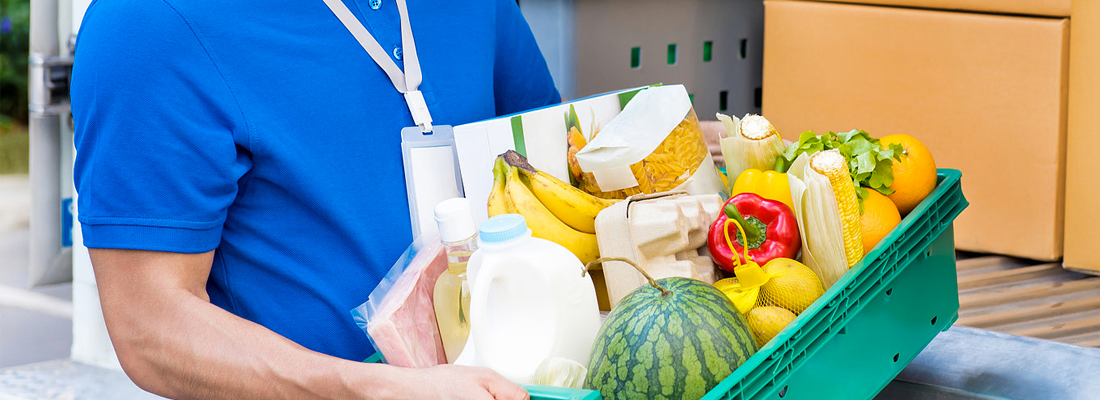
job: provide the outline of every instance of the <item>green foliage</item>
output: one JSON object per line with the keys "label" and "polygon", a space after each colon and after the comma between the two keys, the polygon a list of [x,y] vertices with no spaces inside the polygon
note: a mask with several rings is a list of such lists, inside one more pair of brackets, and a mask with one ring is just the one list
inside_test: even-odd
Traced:
{"label": "green foliage", "polygon": [[882,148],[878,139],[872,138],[868,132],[859,129],[841,133],[830,132],[823,135],[818,135],[811,131],[802,132],[798,141],[789,145],[776,161],[776,171],[786,172],[797,157],[802,154],[813,154],[820,151],[836,149],[847,159],[851,176],[857,189],[857,196],[861,202],[868,194],[865,188],[871,188],[885,195],[894,193],[889,187],[893,182],[892,164],[894,159],[900,160],[904,148],[897,144],[892,144],[886,148]]}
{"label": "green foliage", "polygon": [[29,170],[29,134],[19,126],[15,126],[14,131],[5,134],[0,126],[0,174],[26,174]]}
{"label": "green foliage", "polygon": [[28,115],[27,73],[28,71],[30,14],[29,0],[0,0],[0,115],[6,115],[18,121],[26,122]]}

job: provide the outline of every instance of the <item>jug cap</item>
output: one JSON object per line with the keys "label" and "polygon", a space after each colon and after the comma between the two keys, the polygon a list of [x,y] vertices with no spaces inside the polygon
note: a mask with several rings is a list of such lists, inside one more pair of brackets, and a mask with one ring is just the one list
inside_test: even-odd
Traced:
{"label": "jug cap", "polygon": [[470,238],[477,233],[474,222],[469,201],[465,198],[458,197],[445,200],[436,205],[434,211],[434,217],[439,227],[441,241],[448,243],[460,242]]}
{"label": "jug cap", "polygon": [[480,240],[487,243],[496,243],[503,242],[520,237],[529,231],[525,220],[523,216],[518,214],[502,214],[490,218],[480,225],[479,232]]}

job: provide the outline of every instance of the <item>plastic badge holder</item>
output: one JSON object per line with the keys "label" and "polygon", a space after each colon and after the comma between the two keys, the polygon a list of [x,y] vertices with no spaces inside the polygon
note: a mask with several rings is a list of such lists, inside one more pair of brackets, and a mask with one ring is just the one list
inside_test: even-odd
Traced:
{"label": "plastic badge holder", "polygon": [[877,394],[942,331],[947,330],[958,317],[959,305],[952,222],[968,205],[961,189],[959,170],[940,169],[937,188],[863,259],[785,329],[702,398],[706,400],[727,399],[733,400],[758,399],[871,399]]}
{"label": "plastic badge holder", "polygon": [[403,168],[406,183],[413,237],[428,236],[438,233],[438,228],[433,216],[434,207],[443,200],[463,196],[461,177],[452,127],[445,125],[435,125],[432,132],[425,132],[418,126],[404,128],[401,132]]}

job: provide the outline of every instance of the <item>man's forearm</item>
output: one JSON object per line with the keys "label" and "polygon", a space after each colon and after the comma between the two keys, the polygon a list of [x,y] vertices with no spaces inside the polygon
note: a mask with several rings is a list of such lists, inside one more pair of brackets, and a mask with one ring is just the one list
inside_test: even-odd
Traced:
{"label": "man's forearm", "polygon": [[[171,398],[188,399],[212,399],[216,398],[257,399],[357,398],[350,385],[363,385],[382,398],[389,397],[379,391],[398,386],[391,367],[367,365],[334,358],[310,351],[260,326],[237,317],[196,297],[184,294],[168,295],[162,294],[149,300],[171,302],[158,307],[167,312],[160,315],[134,315],[114,318],[111,322],[117,332],[124,325],[129,334],[120,334],[116,344],[119,356],[131,378],[145,389]],[[120,318],[132,319],[124,322]]]}
{"label": "man's forearm", "polygon": [[410,369],[344,360],[311,351],[259,325],[236,316],[210,303],[205,286],[214,253],[184,254],[145,251],[90,249],[91,256],[108,330],[124,370],[143,389],[167,397],[181,399],[485,399],[518,400],[528,398],[525,390],[487,369],[445,365],[422,369]]}
{"label": "man's forearm", "polygon": [[408,371],[388,366],[366,364],[343,360],[313,352],[263,327],[234,315],[210,303],[204,288],[214,253],[184,254],[92,249],[91,253],[105,318],[114,346],[125,371],[142,388],[167,397],[183,399],[259,399],[364,398],[355,393],[371,393],[371,397],[386,398],[389,390],[398,388]]}

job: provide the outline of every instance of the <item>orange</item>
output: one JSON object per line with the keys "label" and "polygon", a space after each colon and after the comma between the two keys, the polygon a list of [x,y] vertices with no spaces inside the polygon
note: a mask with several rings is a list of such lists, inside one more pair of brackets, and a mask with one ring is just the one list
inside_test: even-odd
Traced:
{"label": "orange", "polygon": [[889,187],[896,192],[888,196],[893,201],[901,215],[906,215],[916,207],[935,187],[937,179],[935,162],[929,150],[922,143],[912,136],[901,134],[887,135],[879,140],[884,148],[891,144],[900,144],[904,150],[900,160],[894,160],[892,169],[894,177],[893,184]]}
{"label": "orange", "polygon": [[864,255],[870,252],[876,244],[889,234],[891,230],[900,223],[901,217],[898,209],[892,201],[886,196],[873,189],[867,189],[869,196],[863,200],[863,213],[861,217],[862,238]]}

